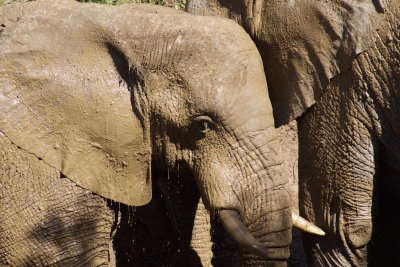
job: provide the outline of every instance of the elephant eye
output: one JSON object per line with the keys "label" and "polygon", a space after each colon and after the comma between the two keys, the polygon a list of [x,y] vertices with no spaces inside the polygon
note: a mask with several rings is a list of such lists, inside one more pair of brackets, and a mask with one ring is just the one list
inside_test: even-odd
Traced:
{"label": "elephant eye", "polygon": [[211,126],[213,122],[211,118],[207,116],[199,116],[194,119],[194,120],[196,124],[198,129],[200,132],[205,133],[209,131]]}

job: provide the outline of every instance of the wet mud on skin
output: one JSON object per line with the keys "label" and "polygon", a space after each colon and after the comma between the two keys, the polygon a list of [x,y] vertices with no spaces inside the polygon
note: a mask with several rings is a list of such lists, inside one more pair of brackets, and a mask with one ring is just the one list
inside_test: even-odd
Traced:
{"label": "wet mud on skin", "polygon": [[101,197],[81,188],[41,160],[14,145],[0,131],[0,255],[0,266],[82,266],[108,264],[109,260],[110,231],[114,218],[112,210],[107,208],[107,201]]}

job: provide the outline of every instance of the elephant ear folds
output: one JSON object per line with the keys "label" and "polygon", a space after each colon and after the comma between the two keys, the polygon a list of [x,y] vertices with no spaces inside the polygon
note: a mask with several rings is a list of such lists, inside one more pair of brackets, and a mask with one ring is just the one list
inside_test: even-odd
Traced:
{"label": "elephant ear folds", "polygon": [[[292,14],[293,7],[285,6],[286,14],[277,14],[278,20],[273,15],[266,25],[274,25],[270,31],[268,43],[273,45],[273,52],[262,58],[266,65],[267,78],[271,86],[270,91],[271,101],[273,105],[275,120],[278,125],[282,125],[303,114],[305,110],[315,103],[328,87],[331,79],[347,71],[351,66],[357,55],[369,49],[374,43],[375,32],[380,26],[381,18],[371,0],[359,1],[335,0],[333,1],[310,1],[297,3],[300,13],[296,15]],[[299,24],[295,18],[294,23],[286,23],[288,17],[295,17],[299,15]]]}
{"label": "elephant ear folds", "polygon": [[132,93],[126,77],[120,72],[128,65],[121,54],[111,50],[101,43],[84,40],[85,36],[61,40],[57,32],[63,32],[68,37],[74,29],[68,25],[60,23],[56,15],[52,31],[38,27],[20,27],[19,31],[9,32],[7,40],[0,40],[0,131],[19,147],[35,155],[79,185],[104,197],[130,205],[143,205],[151,201],[151,182],[150,165],[151,153],[148,132],[144,129],[145,121],[137,113],[132,105]]}

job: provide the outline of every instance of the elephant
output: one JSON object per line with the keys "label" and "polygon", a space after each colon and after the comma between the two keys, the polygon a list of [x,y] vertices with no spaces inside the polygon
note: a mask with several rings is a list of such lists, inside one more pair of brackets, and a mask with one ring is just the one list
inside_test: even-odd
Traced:
{"label": "elephant", "polygon": [[118,264],[113,240],[120,214],[112,213],[113,207],[125,204],[127,208],[146,205],[152,198],[154,177],[178,168],[184,173],[190,173],[205,208],[219,218],[228,234],[239,247],[240,263],[244,266],[285,266],[288,257],[292,223],[290,203],[287,190],[288,178],[282,175],[281,146],[277,137],[262,61],[255,44],[241,27],[227,19],[194,16],[181,11],[148,5],[108,6],[78,3],[70,0],[58,0],[13,4],[0,7],[0,156],[0,196],[1,200],[0,265],[59,265],[76,266]]}
{"label": "elephant", "polygon": [[244,27],[255,42],[263,60],[276,126],[284,125],[295,119],[298,124],[299,214],[323,230],[327,236],[319,237],[306,234],[302,236],[309,266],[395,266],[400,265],[400,234],[398,227],[400,220],[397,210],[399,204],[400,128],[399,120],[400,84],[400,42],[399,37],[400,1],[353,1],[345,0],[323,1],[312,0],[298,1],[290,0],[278,1],[270,0],[238,1],[216,0],[188,0],[187,11],[194,14],[225,17],[234,20]]}

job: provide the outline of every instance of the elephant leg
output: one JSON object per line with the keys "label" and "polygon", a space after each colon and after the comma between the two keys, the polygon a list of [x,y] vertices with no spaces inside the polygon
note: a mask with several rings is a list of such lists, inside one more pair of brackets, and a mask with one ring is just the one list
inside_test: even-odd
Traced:
{"label": "elephant leg", "polygon": [[0,266],[112,266],[113,254],[110,237],[110,233],[114,219],[113,212],[107,208],[107,202],[101,197],[81,188],[36,157],[12,144],[7,137],[0,132],[0,251]]}
{"label": "elephant leg", "polygon": [[328,234],[324,237],[319,237],[303,234],[303,238],[308,261],[310,266],[344,266],[353,265],[358,266],[367,264],[369,245],[372,233],[373,186],[375,174],[375,154],[380,142],[371,134],[365,123],[359,119],[366,116],[358,106],[355,94],[350,90],[340,90],[341,86],[333,84],[317,103],[298,120],[299,142],[299,196],[300,214],[323,229]]}
{"label": "elephant leg", "polygon": [[194,220],[193,229],[191,233],[192,234],[192,238],[190,243],[190,247],[196,252],[199,257],[201,261],[202,266],[211,266],[213,256],[212,251],[211,228],[211,224],[210,213],[206,209],[200,197],[198,204]]}

